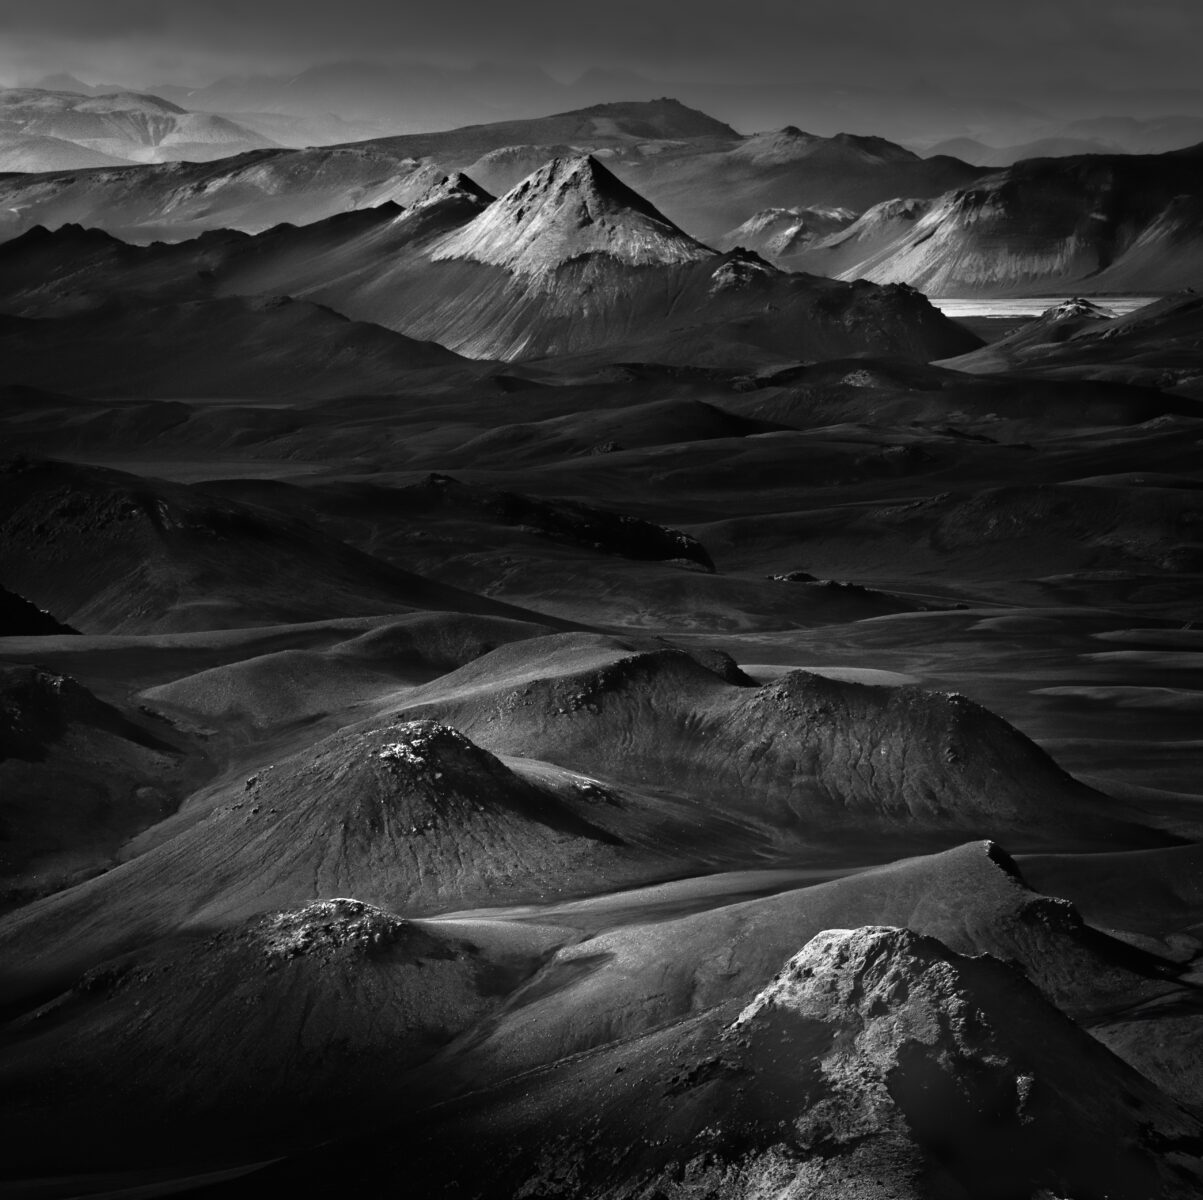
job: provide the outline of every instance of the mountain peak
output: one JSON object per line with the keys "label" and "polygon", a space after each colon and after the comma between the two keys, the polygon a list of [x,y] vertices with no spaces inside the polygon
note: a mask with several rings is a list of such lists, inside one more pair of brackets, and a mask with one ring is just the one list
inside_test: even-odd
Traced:
{"label": "mountain peak", "polygon": [[755,133],[745,138],[734,153],[757,162],[786,162],[807,156],[825,140],[820,137],[806,132],[793,125],[788,125],[780,129]]}
{"label": "mountain peak", "polygon": [[1039,319],[1048,323],[1077,319],[1106,320],[1115,316],[1114,312],[1104,308],[1085,298],[1076,296],[1067,299],[1043,311]]}
{"label": "mountain peak", "polygon": [[591,154],[552,159],[509,191],[463,229],[449,236],[432,256],[437,259],[465,259],[504,267],[522,274],[541,274],[555,269],[570,260],[604,254],[632,266],[678,264],[709,258],[714,253],[678,228],[645,199],[619,180]]}
{"label": "mountain peak", "polygon": [[736,1019],[733,1029],[745,1027],[768,1009],[791,1009],[832,1019],[850,1012],[876,1014],[878,1002],[885,999],[884,1012],[896,1008],[898,996],[914,1000],[913,992],[925,979],[934,984],[936,993],[953,980],[949,975],[932,972],[936,965],[957,958],[938,941],[903,928],[870,926],[853,929],[830,929],[816,934],[785,966],[775,979],[752,1000]]}
{"label": "mountain peak", "polygon": [[793,125],[788,125],[778,130],[756,133],[745,139],[735,153],[760,163],[784,163],[820,156],[823,161],[851,163],[897,162],[915,160],[917,156],[902,147],[881,138],[839,133],[831,137],[825,137],[804,131]]}
{"label": "mountain peak", "polygon": [[919,156],[902,146],[881,137],[861,135],[841,132],[828,139],[830,142],[860,153],[867,158],[890,162],[912,161],[917,160]]}
{"label": "mountain peak", "polygon": [[432,177],[428,187],[420,194],[413,197],[411,204],[415,207],[434,203],[448,199],[462,199],[483,206],[493,203],[494,196],[461,171],[456,170],[448,173],[438,172]]}

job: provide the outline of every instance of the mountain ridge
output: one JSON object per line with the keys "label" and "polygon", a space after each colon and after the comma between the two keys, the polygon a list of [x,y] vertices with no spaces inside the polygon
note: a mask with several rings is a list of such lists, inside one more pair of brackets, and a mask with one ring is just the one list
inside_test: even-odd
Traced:
{"label": "mountain ridge", "polygon": [[1157,155],[1092,155],[1024,160],[966,187],[932,199],[895,200],[871,208],[846,229],[802,250],[797,265],[838,278],[865,278],[880,282],[905,282],[936,295],[1004,295],[1060,288],[1080,293],[1177,290],[1199,281],[1197,259],[1183,247],[1200,245],[1203,237],[1203,190],[1199,186],[1202,144]]}

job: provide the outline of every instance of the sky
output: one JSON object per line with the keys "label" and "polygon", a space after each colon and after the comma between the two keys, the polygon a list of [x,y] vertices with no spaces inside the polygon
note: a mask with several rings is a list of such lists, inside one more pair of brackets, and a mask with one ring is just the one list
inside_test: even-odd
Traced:
{"label": "sky", "polygon": [[593,4],[570,0],[284,0],[0,0],[0,81],[11,83],[65,70],[91,81],[143,86],[162,80],[196,85],[226,74],[286,74],[315,63],[359,59],[465,65],[483,59],[540,67],[566,82],[589,66],[631,71],[658,80],[704,80],[736,83],[812,81],[899,86],[922,80],[939,87],[1021,91],[1065,78],[1093,87],[1196,87],[1203,44],[1203,0],[831,0],[594,0]]}

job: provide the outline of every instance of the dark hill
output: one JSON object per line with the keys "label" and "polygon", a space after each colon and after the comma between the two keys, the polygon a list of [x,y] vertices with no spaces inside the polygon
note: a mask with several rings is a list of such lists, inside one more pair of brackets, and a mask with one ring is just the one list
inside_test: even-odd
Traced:
{"label": "dark hill", "polygon": [[949,366],[976,374],[1003,371],[1031,376],[1086,380],[1098,391],[1109,380],[1160,388],[1189,397],[1174,410],[1193,415],[1199,410],[1193,402],[1203,397],[1203,296],[1189,289],[1158,300],[1121,317],[1046,314],[993,345],[949,361]]}
{"label": "dark hill", "polygon": [[490,613],[522,619],[531,615],[427,580],[363,554],[297,520],[208,496],[196,489],[107,470],[48,462],[12,462],[0,474],[0,548],[9,585],[86,632],[210,629],[424,609]]}
{"label": "dark hill", "polygon": [[[722,1006],[696,1019],[476,1094],[375,1142],[364,1137],[267,1173],[256,1186],[353,1178],[361,1195],[384,1195],[402,1177],[396,1146],[413,1144],[402,1168],[407,1185],[435,1194],[461,1188],[484,1198],[557,1192],[567,1183],[574,1196],[623,1198],[661,1194],[717,1194],[746,1200],[788,1187],[817,1200],[930,1200],[934,1197],[1111,1196],[1119,1200],[1186,1200],[1200,1188],[1199,1123],[1057,1011],[1017,971],[989,957],[967,958],[909,930],[873,926],[825,931],[810,939],[751,1004]],[[468,1161],[454,1151],[466,1137],[477,1151]]]}
{"label": "dark hill", "polygon": [[73,678],[31,666],[0,666],[0,790],[4,798],[0,835],[0,907],[57,889],[110,866],[119,847],[130,837],[170,815],[197,774],[184,745],[161,730],[152,730],[97,697]]}
{"label": "dark hill", "polygon": [[838,830],[844,839],[967,834],[1029,838],[1146,839],[1152,835],[1109,814],[1107,800],[1064,773],[1046,754],[1010,725],[961,695],[842,682],[797,670],[762,688],[721,662],[713,670],[678,649],[648,647],[596,635],[568,634],[510,644],[406,696],[401,712],[444,719],[498,752],[521,752],[637,786],[674,789],[750,814],[791,835],[820,845]]}
{"label": "dark hill", "polygon": [[[435,722],[402,720],[337,732],[223,789],[210,803],[210,813],[107,874],[15,912],[0,928],[0,940],[15,953],[6,986],[11,995],[38,986],[43,971],[71,973],[116,953],[180,931],[228,925],[245,917],[334,895],[352,894],[406,916],[489,903],[530,901],[650,880],[669,871],[675,862],[658,829],[639,812],[627,818],[610,791],[571,772],[505,764],[453,729]],[[637,831],[630,842],[609,829],[612,823]]]}
{"label": "dark hill", "polygon": [[70,634],[79,632],[54,618],[49,612],[39,608],[23,597],[0,586],[0,637]]}
{"label": "dark hill", "polygon": [[99,303],[62,317],[33,319],[0,315],[0,351],[10,365],[7,378],[16,385],[100,397],[288,396],[313,398],[397,390],[414,371],[467,369],[468,364],[437,344],[418,341],[368,323],[352,321],[320,305],[279,297],[257,299],[229,298],[172,303],[142,303],[127,298]]}
{"label": "dark hill", "polygon": [[[491,1010],[533,967],[539,948],[514,936],[483,944],[416,924],[354,899],[336,898],[244,921],[220,932],[181,937],[105,963],[84,975],[74,987],[9,1028],[3,1066],[6,1118],[23,1147],[9,1159],[10,1168],[34,1169],[52,1153],[61,1168],[124,1167],[135,1154],[142,1165],[168,1164],[209,1152],[215,1139],[225,1161],[355,1130],[407,1101],[406,1074]],[[62,1129],[69,1129],[70,1148],[61,1145]]]}

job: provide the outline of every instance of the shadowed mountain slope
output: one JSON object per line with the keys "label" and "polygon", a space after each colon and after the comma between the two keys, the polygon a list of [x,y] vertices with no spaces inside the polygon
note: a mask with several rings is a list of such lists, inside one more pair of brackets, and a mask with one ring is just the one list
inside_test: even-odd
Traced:
{"label": "shadowed mountain slope", "polygon": [[101,700],[72,678],[31,666],[0,666],[0,788],[5,798],[0,826],[0,905],[46,892],[109,866],[118,847],[133,835],[169,816],[191,782],[184,748],[164,730],[152,731]]}
{"label": "shadowed mountain slope", "polygon": [[0,585],[0,637],[70,634],[78,632],[56,619],[49,613],[17,594]]}
{"label": "shadowed mountain slope", "polygon": [[[724,1006],[696,1019],[467,1098],[387,1137],[388,1153],[365,1137],[283,1166],[256,1183],[286,1186],[289,1178],[353,1180],[360,1195],[385,1195],[398,1179],[397,1138],[415,1147],[405,1158],[405,1179],[433,1195],[464,1187],[483,1197],[562,1192],[587,1197],[719,1194],[745,1199],[785,1191],[824,1200],[861,1196],[874,1200],[1071,1195],[1184,1200],[1200,1187],[1198,1123],[1058,1012],[1017,972],[991,958],[967,958],[908,930],[873,926],[825,931],[812,938],[750,1003]],[[467,1136],[479,1152],[468,1162],[452,1151]]]}
{"label": "shadowed mountain slope", "polygon": [[[32,1166],[52,1152],[61,1167],[127,1164],[135,1152],[147,1163],[170,1163],[196,1155],[216,1136],[228,1162],[266,1146],[295,1147],[299,1128],[329,1135],[361,1128],[381,1103],[396,1104],[405,1098],[405,1074],[487,1013],[531,970],[539,955],[538,939],[499,936],[482,943],[426,928],[354,899],[336,898],[244,921],[220,931],[184,936],[106,963],[85,974],[74,987],[10,1027],[0,1077],[9,1098],[5,1115],[24,1146],[9,1166]],[[70,1127],[72,1147],[52,1146],[46,1116],[52,1111],[59,1129]],[[149,1135],[156,1148],[136,1152],[135,1143]],[[220,1101],[236,1093],[236,1106]]]}
{"label": "shadowed mountain slope", "polygon": [[214,498],[192,488],[101,469],[60,464],[12,462],[0,475],[0,543],[8,584],[86,632],[105,632],[228,628],[334,616],[428,609],[489,613],[523,619],[530,614],[422,578],[361,553],[299,521]]}
{"label": "shadowed mountain slope", "polygon": [[356,392],[381,393],[397,390],[412,372],[467,367],[462,359],[432,342],[418,341],[368,323],[350,320],[321,305],[281,297],[229,298],[173,303],[140,303],[123,297],[57,318],[0,317],[0,351],[11,365],[6,378],[15,384],[90,396],[144,397],[279,396],[319,398]]}

